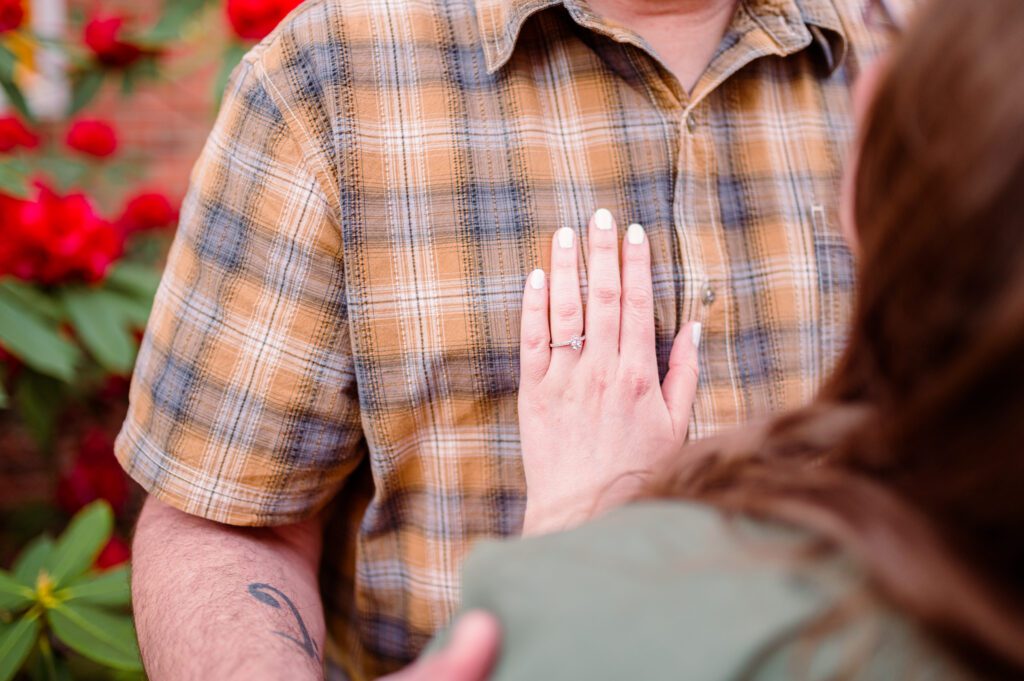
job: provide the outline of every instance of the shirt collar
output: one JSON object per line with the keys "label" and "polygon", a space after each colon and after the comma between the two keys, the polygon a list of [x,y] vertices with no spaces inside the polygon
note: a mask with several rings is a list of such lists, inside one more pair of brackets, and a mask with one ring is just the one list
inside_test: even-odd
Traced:
{"label": "shirt collar", "polygon": [[[834,0],[742,0],[752,13],[778,20],[765,22],[765,28],[779,44],[786,55],[807,47],[807,32],[821,50],[830,74],[844,61],[847,49],[847,37]],[[509,60],[516,46],[522,27],[531,16],[547,8],[566,4],[573,0],[476,0],[476,12],[479,29],[482,37],[487,69],[490,74],[497,71]]]}

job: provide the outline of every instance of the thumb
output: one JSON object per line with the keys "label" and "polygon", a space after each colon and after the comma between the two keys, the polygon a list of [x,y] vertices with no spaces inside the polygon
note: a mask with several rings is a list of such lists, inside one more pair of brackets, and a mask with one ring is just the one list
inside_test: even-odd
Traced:
{"label": "thumb", "polygon": [[497,658],[500,641],[500,628],[496,617],[482,611],[472,611],[460,617],[452,632],[451,639],[444,648],[403,671],[386,678],[392,681],[486,681]]}
{"label": "thumb", "polygon": [[702,324],[695,322],[684,325],[675,339],[669,360],[669,370],[662,385],[663,396],[674,425],[675,432],[682,436],[686,433],[698,383],[699,373],[698,351],[702,332]]}

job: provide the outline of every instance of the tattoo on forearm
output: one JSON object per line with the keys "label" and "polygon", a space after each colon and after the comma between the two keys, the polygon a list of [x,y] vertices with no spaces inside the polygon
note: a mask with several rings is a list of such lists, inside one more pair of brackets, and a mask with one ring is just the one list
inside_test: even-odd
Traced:
{"label": "tattoo on forearm", "polygon": [[284,601],[297,622],[301,635],[301,640],[287,633],[280,631],[274,631],[273,633],[294,643],[302,648],[310,658],[319,662],[319,652],[315,643],[310,636],[302,618],[298,610],[289,597],[279,590],[271,585],[263,583],[251,583],[248,587],[249,594],[262,603],[278,609],[282,607],[281,603],[269,592],[271,592]]}

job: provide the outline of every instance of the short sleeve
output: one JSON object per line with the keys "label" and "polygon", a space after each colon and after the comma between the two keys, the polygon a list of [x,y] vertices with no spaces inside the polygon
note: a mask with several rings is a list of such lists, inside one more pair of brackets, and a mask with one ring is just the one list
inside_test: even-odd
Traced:
{"label": "short sleeve", "polygon": [[362,435],[346,308],[341,235],[330,182],[318,157],[263,70],[254,51],[234,71],[215,126],[192,173],[180,223],[139,354],[131,389],[129,413],[116,443],[116,455],[128,474],[153,496],[188,513],[230,525],[273,525],[299,521],[326,504],[359,461]]}

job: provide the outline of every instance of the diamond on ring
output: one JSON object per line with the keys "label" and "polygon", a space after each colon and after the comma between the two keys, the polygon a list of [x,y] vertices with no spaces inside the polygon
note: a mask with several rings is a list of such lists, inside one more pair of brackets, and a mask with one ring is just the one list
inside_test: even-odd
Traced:
{"label": "diamond on ring", "polygon": [[568,342],[554,343],[550,343],[550,348],[559,348],[568,347],[577,352],[582,350],[585,340],[585,336],[581,335],[573,335]]}

